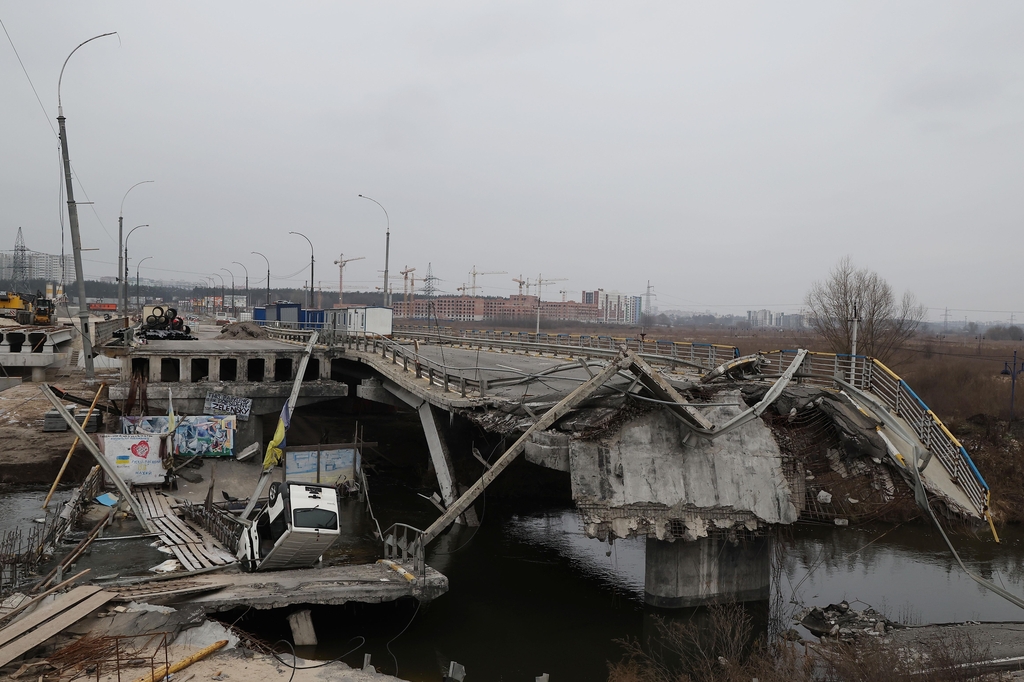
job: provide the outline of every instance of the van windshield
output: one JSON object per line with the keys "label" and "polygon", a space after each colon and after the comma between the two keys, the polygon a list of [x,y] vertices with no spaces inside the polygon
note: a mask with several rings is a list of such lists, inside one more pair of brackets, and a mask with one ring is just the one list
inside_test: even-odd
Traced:
{"label": "van windshield", "polygon": [[337,515],[333,512],[328,510],[316,508],[310,509],[298,509],[294,510],[294,526],[300,528],[307,528],[337,530],[338,528]]}

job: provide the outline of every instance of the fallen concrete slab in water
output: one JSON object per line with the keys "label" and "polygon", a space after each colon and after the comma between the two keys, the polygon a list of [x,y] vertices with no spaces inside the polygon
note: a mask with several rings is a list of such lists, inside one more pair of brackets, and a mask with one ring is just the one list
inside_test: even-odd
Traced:
{"label": "fallen concrete slab in water", "polygon": [[250,607],[258,609],[284,608],[301,604],[338,605],[350,602],[381,603],[411,597],[427,603],[448,591],[448,577],[427,566],[423,574],[410,581],[397,572],[382,564],[361,564],[257,573],[230,572],[205,574],[202,579],[220,587],[214,591],[188,596],[175,604],[193,604],[202,606],[208,614],[240,607]]}

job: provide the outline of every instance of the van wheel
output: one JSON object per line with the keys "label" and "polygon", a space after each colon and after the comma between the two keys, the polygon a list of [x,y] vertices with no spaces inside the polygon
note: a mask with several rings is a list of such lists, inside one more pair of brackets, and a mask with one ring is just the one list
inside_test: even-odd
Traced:
{"label": "van wheel", "polygon": [[275,482],[270,485],[268,496],[268,505],[272,507],[276,502],[280,494],[280,482]]}

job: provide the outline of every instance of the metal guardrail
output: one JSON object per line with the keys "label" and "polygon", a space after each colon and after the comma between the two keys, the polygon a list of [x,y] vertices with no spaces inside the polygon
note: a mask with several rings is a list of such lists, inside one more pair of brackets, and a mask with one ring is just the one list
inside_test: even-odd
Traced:
{"label": "metal guardrail", "polygon": [[400,564],[404,567],[412,566],[414,574],[422,578],[426,576],[426,566],[422,539],[423,531],[409,525],[401,523],[395,523],[384,532],[383,547],[384,559]]}
{"label": "metal guardrail", "polygon": [[555,354],[569,352],[597,357],[615,357],[623,346],[649,361],[684,365],[708,371],[739,356],[738,348],[729,345],[649,340],[621,337],[581,335],[465,330],[448,336],[435,332],[402,330],[395,331],[395,336],[442,344],[479,346],[493,349],[500,348],[544,352]]}
{"label": "metal guardrail", "polygon": [[[830,377],[838,377],[858,388],[869,392],[881,400],[892,412],[909,424],[921,442],[939,461],[954,481],[962,488],[981,515],[986,517],[990,498],[990,489],[965,448],[907,383],[878,360],[864,356],[854,356],[847,354],[809,353],[795,379],[800,382],[832,388],[838,387]],[[780,350],[763,354],[772,362],[772,368],[786,366],[797,350]]]}

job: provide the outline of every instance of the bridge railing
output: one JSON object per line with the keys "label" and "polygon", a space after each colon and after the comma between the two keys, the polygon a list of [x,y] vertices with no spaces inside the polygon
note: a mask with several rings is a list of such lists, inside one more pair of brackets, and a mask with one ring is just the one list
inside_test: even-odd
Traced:
{"label": "bridge railing", "polygon": [[424,532],[410,525],[396,522],[383,533],[383,549],[384,559],[400,564],[405,568],[411,565],[413,574],[421,578],[426,576],[426,567],[422,537]]}
{"label": "bridge railing", "polygon": [[431,385],[436,386],[447,392],[455,392],[466,398],[470,392],[476,392],[481,397],[487,396],[489,381],[485,378],[476,376],[476,368],[447,366],[428,357],[419,354],[413,346],[405,345],[388,338],[372,335],[348,335],[344,341],[344,345],[353,350],[377,355],[384,361],[390,360],[392,365],[400,365],[404,371],[411,372],[419,379],[425,378]]}
{"label": "bridge railing", "polygon": [[686,365],[706,370],[710,370],[740,355],[737,347],[728,345],[641,339],[600,335],[581,335],[522,332],[506,332],[494,330],[465,330],[449,335],[440,333],[435,329],[420,332],[407,328],[395,330],[395,336],[440,344],[463,345],[476,345],[481,347],[544,352],[555,354],[568,351],[599,357],[614,357],[623,345],[646,359]]}
{"label": "bridge railing", "polygon": [[[876,359],[859,355],[820,353],[808,353],[794,379],[799,382],[839,389],[833,378],[838,377],[858,388],[869,392],[881,400],[891,412],[906,422],[931,455],[936,457],[950,476],[963,490],[981,515],[986,515],[989,498],[989,487],[963,445],[905,381]],[[791,362],[797,350],[780,350],[763,354],[772,362],[771,368],[783,368]]]}

